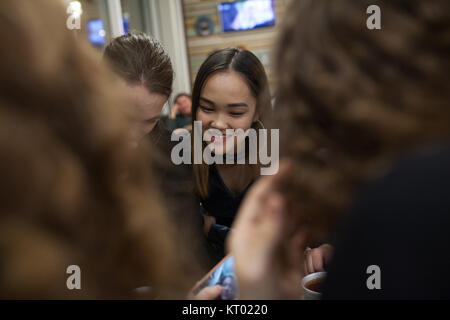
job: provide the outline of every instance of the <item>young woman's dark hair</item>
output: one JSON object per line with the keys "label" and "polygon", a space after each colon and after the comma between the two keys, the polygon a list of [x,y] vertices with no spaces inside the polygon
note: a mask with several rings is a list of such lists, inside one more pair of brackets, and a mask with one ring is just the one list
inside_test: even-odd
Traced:
{"label": "young woman's dark hair", "polygon": [[172,86],[174,74],[170,58],[159,41],[144,33],[134,33],[121,36],[115,39],[106,47],[104,55],[112,65],[114,71],[129,84],[144,84],[149,92],[162,94],[169,97],[172,91]]}
{"label": "young woman's dark hair", "polygon": [[[240,74],[245,80],[253,96],[257,99],[256,112],[258,113],[260,122],[253,123],[252,127],[257,128],[261,128],[260,121],[267,129],[269,126],[269,120],[271,116],[271,98],[267,78],[264,67],[256,56],[251,51],[233,48],[228,48],[212,52],[201,66],[197,74],[193,88],[192,101],[192,118],[195,122],[201,93],[204,86],[209,77],[216,73],[234,71]],[[204,164],[193,165],[197,191],[203,199],[208,196],[208,165]]]}

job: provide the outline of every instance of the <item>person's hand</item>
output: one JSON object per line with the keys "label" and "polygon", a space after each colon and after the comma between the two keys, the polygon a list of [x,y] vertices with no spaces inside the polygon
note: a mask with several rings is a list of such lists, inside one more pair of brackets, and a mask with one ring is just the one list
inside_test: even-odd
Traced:
{"label": "person's hand", "polygon": [[203,215],[204,222],[203,227],[203,231],[206,237],[207,236],[208,236],[209,231],[212,225],[216,223],[216,221],[215,217],[207,215]]}
{"label": "person's hand", "polygon": [[203,288],[198,294],[190,298],[193,298],[193,300],[214,300],[219,297],[220,293],[221,295],[222,287],[219,285],[214,285],[216,286],[207,287]]}
{"label": "person's hand", "polygon": [[330,261],[332,257],[333,253],[333,247],[328,244],[324,244],[314,249],[307,248],[305,252],[304,271],[305,275],[316,272],[325,271],[325,267]]}
{"label": "person's hand", "polygon": [[174,104],[171,109],[169,116],[169,119],[175,119],[179,110],[178,105],[179,104]]}
{"label": "person's hand", "polygon": [[234,224],[234,232],[228,237],[228,246],[234,257],[240,295],[240,299],[299,299],[301,295],[301,285],[303,261],[303,254],[305,247],[305,238],[303,233],[299,231],[292,233],[290,228],[290,221],[284,197],[278,191],[279,183],[290,175],[290,164],[282,163],[278,174],[261,178],[249,191],[239,211]]}

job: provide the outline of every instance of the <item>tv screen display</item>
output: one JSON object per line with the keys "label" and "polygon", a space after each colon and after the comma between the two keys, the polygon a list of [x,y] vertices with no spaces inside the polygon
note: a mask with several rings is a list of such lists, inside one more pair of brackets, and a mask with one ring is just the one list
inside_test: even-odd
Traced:
{"label": "tv screen display", "polygon": [[224,32],[247,30],[263,27],[273,26],[275,23],[275,15],[274,0],[243,0],[245,1],[240,1],[221,3],[218,5],[218,9],[221,20],[222,28]]}
{"label": "tv screen display", "polygon": [[[105,43],[105,36],[106,34],[102,20],[98,19],[97,19],[87,22],[87,24],[88,38],[92,45],[97,46],[103,46]],[[123,19],[124,33],[128,35],[129,29],[129,21],[128,19],[124,17]]]}
{"label": "tv screen display", "polygon": [[91,43],[95,46],[103,46],[105,43],[105,32],[103,24],[104,23],[100,20],[92,20],[87,23],[88,38]]}

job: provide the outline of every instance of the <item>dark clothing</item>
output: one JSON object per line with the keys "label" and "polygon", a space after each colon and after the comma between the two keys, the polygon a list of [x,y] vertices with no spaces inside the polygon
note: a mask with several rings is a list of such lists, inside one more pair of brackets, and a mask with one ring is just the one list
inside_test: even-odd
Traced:
{"label": "dark clothing", "polygon": [[253,182],[250,183],[243,191],[238,194],[235,194],[230,191],[223,181],[215,165],[211,165],[209,168],[209,195],[207,199],[201,200],[201,213],[212,216],[216,218],[216,224],[212,225],[208,234],[208,242],[213,247],[213,251],[218,261],[225,256],[225,241],[232,224],[244,197]]}
{"label": "dark clothing", "polygon": [[[194,190],[194,183],[192,167],[184,164],[176,165],[171,161],[171,150],[179,142],[170,140],[171,134],[160,120],[155,127],[148,135],[149,140],[158,152],[151,152],[152,164],[152,173],[157,177],[156,182],[162,198],[163,204],[169,214],[169,220],[175,227],[179,254],[184,260],[185,270],[190,268],[195,277],[199,278],[210,268],[211,264],[207,257],[207,244],[204,239],[202,230],[203,222],[201,215],[198,214],[198,205]],[[193,262],[199,262],[201,269],[194,271],[195,267]]]}
{"label": "dark clothing", "polygon": [[[450,214],[450,146],[430,148],[400,161],[387,176],[368,186],[360,195],[349,215],[336,248],[335,257],[330,264],[328,276],[323,291],[323,299],[407,299],[450,298]],[[366,283],[368,279],[373,273],[365,273],[370,265],[377,265],[380,269],[381,290],[369,290]]]}
{"label": "dark clothing", "polygon": [[164,123],[170,132],[178,128],[184,128],[184,127],[192,124],[192,118],[189,116],[185,116],[179,113],[177,115],[175,119],[164,118]]}
{"label": "dark clothing", "polygon": [[152,131],[148,134],[148,137],[153,144],[161,151],[165,154],[169,154],[170,157],[170,155],[171,149],[175,146],[177,142],[172,142],[171,139],[171,133],[160,119],[156,124]]}

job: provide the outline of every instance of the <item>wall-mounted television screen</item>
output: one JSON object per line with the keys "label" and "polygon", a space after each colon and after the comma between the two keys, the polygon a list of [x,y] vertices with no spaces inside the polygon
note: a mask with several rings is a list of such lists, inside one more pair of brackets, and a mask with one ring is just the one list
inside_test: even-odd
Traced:
{"label": "wall-mounted television screen", "polygon": [[99,20],[92,20],[87,23],[88,37],[88,38],[92,45],[97,46],[103,46],[105,43],[105,32],[104,28],[103,23],[102,21],[98,19]]}
{"label": "wall-mounted television screen", "polygon": [[[106,34],[102,20],[98,19],[94,19],[96,20],[90,20],[87,24],[87,28],[88,38],[92,45],[102,47],[105,43],[105,36]],[[124,17],[123,19],[124,33],[127,34],[129,33],[129,21],[128,19]]]}
{"label": "wall-mounted television screen", "polygon": [[224,2],[219,4],[218,7],[223,32],[249,30],[262,27],[274,26],[275,22],[275,15],[274,0],[243,0],[245,1]]}

